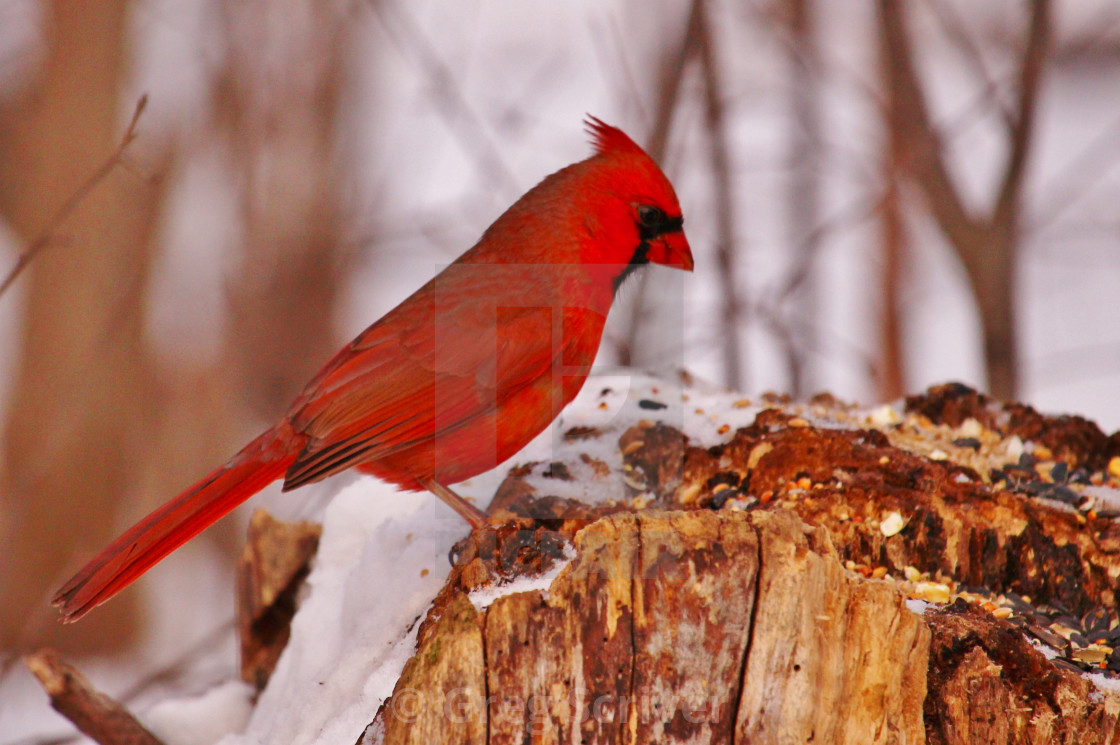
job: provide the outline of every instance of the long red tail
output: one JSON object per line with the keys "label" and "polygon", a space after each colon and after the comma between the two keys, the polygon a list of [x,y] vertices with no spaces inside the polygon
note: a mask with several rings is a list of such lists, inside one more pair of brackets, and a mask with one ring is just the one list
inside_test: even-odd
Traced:
{"label": "long red tail", "polygon": [[298,448],[292,447],[291,433],[285,422],[252,441],[227,463],[140,521],[115,540],[74,575],[54,596],[52,603],[60,608],[65,623],[75,621],[122,590],[166,556],[282,475],[295,459]]}

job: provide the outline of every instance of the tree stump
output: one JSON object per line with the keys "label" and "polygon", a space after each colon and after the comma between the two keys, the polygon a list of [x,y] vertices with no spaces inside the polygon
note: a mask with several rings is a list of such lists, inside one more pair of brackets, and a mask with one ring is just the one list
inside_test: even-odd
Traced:
{"label": "tree stump", "polygon": [[[766,739],[774,735],[826,742],[920,742],[930,633],[920,617],[908,610],[899,589],[846,573],[825,532],[810,528],[790,513],[694,512],[619,513],[597,521],[575,535],[576,555],[545,595],[537,590],[501,596],[485,609],[476,609],[462,592],[448,594],[446,608],[433,614],[393,696],[378,715],[375,728],[384,727],[384,742],[483,742],[497,743],[546,742],[724,742]],[[398,696],[409,696],[404,712]],[[456,642],[463,658],[450,652]],[[464,635],[475,641],[464,648]]]}
{"label": "tree stump", "polygon": [[[1075,417],[1045,418],[1027,407],[997,405],[963,386],[943,386],[908,401],[908,416],[849,429],[819,424],[824,411],[834,424],[853,410],[826,399],[805,407],[816,423],[781,405],[766,411],[722,446],[700,450],[673,428],[645,421],[622,436],[628,498],[592,507],[549,496],[516,473],[502,487],[492,510],[500,527],[477,533],[462,547],[457,565],[420,629],[416,654],[366,732],[364,741],[392,743],[706,742],[921,743],[1114,742],[1120,735],[1120,696],[1094,688],[1085,672],[1120,670],[1115,592],[1120,569],[1120,533],[1100,490],[1120,480],[1120,440]],[[568,561],[547,589],[525,589],[516,579]],[[545,472],[564,480],[569,470],[554,462]],[[508,593],[486,601],[504,583]]]}

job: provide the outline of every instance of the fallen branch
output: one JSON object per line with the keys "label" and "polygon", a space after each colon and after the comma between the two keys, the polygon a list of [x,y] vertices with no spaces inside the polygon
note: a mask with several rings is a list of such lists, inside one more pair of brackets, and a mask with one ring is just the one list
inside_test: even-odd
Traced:
{"label": "fallen branch", "polygon": [[56,650],[44,649],[25,657],[25,664],[39,680],[50,697],[52,707],[68,719],[82,732],[102,745],[162,745],[161,741],[139,723],[131,713],[115,700],[95,690],[77,670],[62,660]]}

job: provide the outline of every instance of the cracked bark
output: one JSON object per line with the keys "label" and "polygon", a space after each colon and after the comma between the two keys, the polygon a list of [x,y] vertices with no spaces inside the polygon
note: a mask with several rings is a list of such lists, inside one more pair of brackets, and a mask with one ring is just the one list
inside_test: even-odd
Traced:
{"label": "cracked bark", "polygon": [[[925,693],[929,630],[917,615],[907,611],[900,591],[884,583],[869,583],[845,571],[825,532],[810,528],[790,513],[716,513],[698,511],[621,513],[598,520],[575,535],[576,557],[544,594],[534,591],[506,595],[478,612],[460,589],[443,594],[422,628],[417,653],[371,726],[387,743],[444,742],[488,742],[618,742],[639,743],[776,741],[792,734],[820,742],[919,742],[923,737],[921,706]],[[468,648],[462,656],[449,651],[452,638]],[[489,689],[489,700],[470,699]]]}

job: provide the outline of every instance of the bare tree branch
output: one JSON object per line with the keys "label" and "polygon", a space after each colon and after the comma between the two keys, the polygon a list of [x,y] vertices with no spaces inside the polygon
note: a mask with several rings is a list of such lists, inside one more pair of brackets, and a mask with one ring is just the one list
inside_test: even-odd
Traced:
{"label": "bare tree branch", "polygon": [[909,176],[925,196],[926,203],[966,270],[981,316],[989,389],[996,398],[1013,398],[1017,392],[1017,346],[1014,307],[1014,272],[1019,239],[1022,187],[1032,136],[1038,92],[1049,44],[1050,0],[1031,0],[1027,35],[1020,67],[1015,118],[1009,132],[1010,150],[997,196],[989,214],[978,217],[970,214],[950,177],[938,136],[927,111],[920,80],[914,68],[913,55],[904,20],[905,4],[899,0],[879,0],[879,30],[887,92],[894,127],[898,128],[902,161]]}
{"label": "bare tree branch", "polygon": [[696,19],[698,52],[703,76],[712,171],[715,183],[714,196],[716,210],[718,279],[721,292],[721,312],[724,337],[722,348],[723,358],[724,382],[731,387],[742,385],[740,332],[739,325],[743,304],[737,282],[732,193],[733,188],[730,172],[730,151],[714,37],[707,17],[705,0],[694,0],[693,15]]}
{"label": "bare tree branch", "polygon": [[1000,95],[1001,85],[989,69],[978,46],[966,28],[966,24],[953,4],[944,0],[931,0],[929,4],[947,37],[962,51],[965,60],[979,79],[984,82],[980,99],[987,107],[996,107],[1002,118],[1009,128],[1014,125],[1014,115]]}
{"label": "bare tree branch", "polygon": [[908,167],[925,193],[931,210],[938,223],[954,245],[970,242],[973,220],[955,187],[944,160],[939,136],[931,121],[921,92],[922,87],[911,58],[912,54],[903,21],[904,3],[891,0],[880,0],[880,40],[882,44],[889,98],[894,100],[904,141],[903,146]]}
{"label": "bare tree branch", "polygon": [[612,86],[611,99],[621,111],[633,110],[637,112],[642,121],[648,121],[649,114],[645,107],[637,77],[626,51],[630,48],[626,41],[625,33],[619,26],[619,18],[613,14],[606,19],[605,30],[597,24],[591,25],[592,40],[599,62],[601,74]]}
{"label": "bare tree branch", "polygon": [[[651,131],[646,147],[647,152],[655,161],[662,162],[666,154],[670,125],[680,97],[681,84],[689,61],[697,49],[698,19],[694,4],[680,45],[673,53],[668,55],[661,67],[658,83],[659,96]],[[645,315],[645,300],[649,277],[644,273],[638,278],[638,284],[631,307],[630,321],[624,335],[616,346],[619,364],[626,366],[633,364],[632,352],[641,323]]]}
{"label": "bare tree branch", "polygon": [[648,153],[656,160],[661,161],[666,154],[669,131],[673,115],[680,97],[681,84],[688,61],[699,49],[703,37],[701,1],[695,0],[689,14],[685,32],[680,45],[675,54],[665,56],[659,72],[658,89],[659,95],[653,121],[653,127],[648,139]]}
{"label": "bare tree branch", "polygon": [[1120,161],[1115,155],[1115,149],[1120,140],[1120,116],[1117,116],[1082,148],[1080,152],[1065,163],[1061,173],[1052,178],[1042,191],[1053,196],[1029,224],[1028,230],[1037,231],[1051,224],[1066,210],[1084,196],[1091,187],[1101,181]]}
{"label": "bare tree branch", "polygon": [[1009,133],[1011,145],[1003,179],[993,211],[992,221],[997,224],[1003,224],[1013,220],[1018,207],[1035,118],[1041,78],[1049,49],[1050,33],[1050,0],[1030,0],[1030,20],[1020,68],[1018,91],[1018,105]]}
{"label": "bare tree branch", "polygon": [[466,153],[474,158],[486,182],[498,184],[510,199],[515,198],[522,190],[513,174],[507,166],[488,134],[486,128],[464,95],[450,67],[426,37],[402,3],[395,3],[390,0],[370,0],[370,5],[391,35],[395,36],[401,49],[413,55],[435,88],[434,100],[438,110],[446,121],[453,135],[458,138]]}

